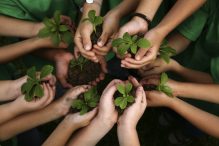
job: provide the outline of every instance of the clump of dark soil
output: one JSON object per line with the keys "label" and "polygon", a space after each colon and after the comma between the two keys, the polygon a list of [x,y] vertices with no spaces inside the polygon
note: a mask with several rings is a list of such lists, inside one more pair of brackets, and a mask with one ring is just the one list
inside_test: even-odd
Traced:
{"label": "clump of dark soil", "polygon": [[102,25],[100,25],[96,27],[96,34],[94,31],[91,35],[91,41],[93,45],[96,44],[97,44],[98,40],[100,37],[102,33]]}

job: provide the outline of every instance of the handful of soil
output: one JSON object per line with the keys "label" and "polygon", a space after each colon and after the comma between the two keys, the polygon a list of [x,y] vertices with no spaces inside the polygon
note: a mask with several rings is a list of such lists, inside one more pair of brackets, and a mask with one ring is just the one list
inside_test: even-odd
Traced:
{"label": "handful of soil", "polygon": [[93,62],[86,59],[81,56],[76,60],[72,60],[69,66],[68,75],[68,82],[73,85],[79,85],[88,84],[88,83],[96,80],[96,78],[98,78],[101,72],[101,69],[100,64],[96,63]]}

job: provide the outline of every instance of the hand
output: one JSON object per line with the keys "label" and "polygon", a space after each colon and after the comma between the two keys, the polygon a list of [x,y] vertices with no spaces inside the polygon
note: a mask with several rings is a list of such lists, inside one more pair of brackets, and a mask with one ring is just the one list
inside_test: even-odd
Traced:
{"label": "hand", "polygon": [[145,38],[150,41],[151,45],[150,48],[144,49],[146,48],[143,48],[139,49],[135,56],[135,59],[131,58],[132,57],[127,57],[121,61],[121,66],[127,68],[139,69],[140,68],[152,62],[156,59],[160,46],[164,38],[158,31],[152,29],[145,34],[144,38]]}
{"label": "hand", "polygon": [[[145,34],[148,30],[148,25],[146,21],[141,18],[135,17],[133,17],[131,21],[130,21],[120,28],[118,33],[116,34],[116,38],[122,38],[123,35],[127,32],[131,35],[137,35],[141,34],[139,35]],[[115,48],[113,49],[115,53],[116,53],[118,58],[122,58],[117,52],[117,51]],[[130,53],[125,55],[131,57]]]}
{"label": "hand", "polygon": [[55,91],[55,87],[51,87],[48,83],[43,83],[42,85],[44,93],[44,96],[40,98],[36,98],[35,100],[28,102],[25,100],[23,95],[17,98],[14,102],[17,107],[18,105],[18,108],[22,108],[24,110],[22,111],[28,112],[26,111],[30,112],[29,111],[37,110],[41,109],[45,107],[54,99]]}
{"label": "hand", "polygon": [[122,125],[123,126],[127,126],[127,128],[136,128],[136,126],[139,120],[143,114],[146,108],[147,104],[146,100],[146,96],[144,90],[142,86],[139,86],[136,91],[136,96],[135,103],[134,103],[124,111],[124,112],[119,118],[118,122],[118,126]]}
{"label": "hand", "polygon": [[[160,76],[158,75],[150,75],[152,76],[148,76],[142,79],[140,82],[142,85],[158,85],[160,82]],[[169,79],[167,83],[167,85],[171,88],[173,92],[173,96],[178,96],[179,94],[180,89],[179,91],[179,89],[180,85],[179,87],[180,82],[179,82]]]}
{"label": "hand", "polygon": [[116,123],[118,115],[118,113],[115,108],[114,101],[114,93],[116,92],[117,88],[116,89],[117,84],[122,83],[122,81],[120,80],[113,80],[113,82],[112,80],[104,90],[100,99],[98,114],[98,117],[102,120],[108,122],[112,125],[114,125]]}
{"label": "hand", "polygon": [[60,115],[66,115],[68,113],[72,103],[79,95],[89,90],[91,86],[87,85],[80,85],[82,86],[77,86],[70,89],[60,98],[62,99],[59,99],[56,103],[57,110]]}
{"label": "hand", "polygon": [[112,39],[117,32],[119,27],[119,22],[118,20],[120,19],[119,15],[112,10],[113,11],[110,11],[105,15],[104,20],[103,27],[103,31],[99,39],[98,40],[97,44],[94,45],[93,51],[98,55],[104,56],[107,55],[107,54],[111,48]]}
{"label": "hand", "polygon": [[72,123],[72,124],[75,128],[76,129],[87,126],[95,116],[97,112],[97,108],[96,108],[91,111],[83,115],[80,115],[80,113],[68,114],[65,118],[66,121],[68,121],[68,123]]}
{"label": "hand", "polygon": [[175,70],[179,65],[178,62],[174,61],[176,60],[170,59],[170,61],[171,62],[167,63],[163,60],[161,58],[157,58],[155,61],[145,66],[140,69],[139,70],[140,75],[143,77],[152,75],[157,74],[161,74],[162,72],[171,71]]}
{"label": "hand", "polygon": [[55,58],[56,68],[56,76],[57,78],[60,82],[64,88],[70,88],[73,86],[67,82],[68,74],[68,67],[70,63],[70,61],[74,58],[72,54],[68,52],[60,52],[59,55],[58,54]]}

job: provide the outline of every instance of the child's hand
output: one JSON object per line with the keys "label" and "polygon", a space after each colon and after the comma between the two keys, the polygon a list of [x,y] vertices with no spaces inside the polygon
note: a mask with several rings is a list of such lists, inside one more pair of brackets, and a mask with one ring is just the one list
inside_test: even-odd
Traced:
{"label": "child's hand", "polygon": [[149,48],[143,48],[139,49],[135,56],[135,59],[134,59],[130,57],[126,57],[126,58],[122,60],[121,65],[122,67],[129,68],[138,69],[148,64],[153,62],[156,58],[161,44],[164,38],[158,31],[152,29],[145,34],[144,38],[145,38],[150,41],[151,45]]}
{"label": "child's hand", "polygon": [[176,69],[179,65],[175,60],[171,59],[170,58],[170,62],[168,63],[167,63],[163,60],[161,58],[157,58],[155,61],[145,66],[140,69],[139,70],[140,75],[143,77],[152,75],[157,74],[161,74],[163,72],[176,70]]}
{"label": "child's hand", "polygon": [[172,103],[176,97],[170,97],[163,93],[158,91],[146,91],[147,98],[147,102],[149,107],[170,107]]}
{"label": "child's hand", "polygon": [[68,123],[72,123],[72,127],[73,125],[75,129],[76,129],[87,126],[90,122],[95,116],[97,112],[97,108],[96,108],[91,111],[83,115],[80,115],[80,113],[68,114],[65,118],[65,119]]}
{"label": "child's hand", "polygon": [[47,106],[47,105],[51,103],[54,98],[55,92],[55,87],[51,87],[48,83],[43,83],[42,85],[44,93],[44,96],[40,98],[36,98],[35,100],[29,102],[25,100],[23,95],[17,98],[14,102],[17,107],[18,105],[18,108],[22,108],[23,112],[24,112],[42,109],[43,108]]}
{"label": "child's hand", "polygon": [[139,120],[143,114],[146,108],[147,104],[146,99],[146,95],[142,86],[139,86],[136,91],[136,94],[135,103],[134,103],[124,111],[124,112],[119,118],[118,122],[118,126],[124,126],[128,128],[136,128],[136,126]]}
{"label": "child's hand", "polygon": [[114,125],[115,124],[117,120],[118,114],[115,108],[114,101],[114,93],[116,92],[117,88],[116,89],[117,84],[123,82],[120,80],[113,80],[113,82],[112,80],[104,90],[100,99],[99,107],[98,112],[98,118],[110,124],[110,125]]}
{"label": "child's hand", "polygon": [[94,44],[94,48],[93,51],[98,55],[104,56],[107,55],[107,54],[111,48],[112,39],[117,32],[119,27],[119,19],[120,19],[119,15],[112,10],[105,15],[104,20],[103,27],[103,31],[99,39],[98,40],[97,44]]}

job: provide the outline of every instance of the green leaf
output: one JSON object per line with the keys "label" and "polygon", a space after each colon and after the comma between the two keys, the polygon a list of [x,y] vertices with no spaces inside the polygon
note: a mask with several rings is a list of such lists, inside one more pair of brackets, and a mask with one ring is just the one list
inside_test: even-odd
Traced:
{"label": "green leaf", "polygon": [[137,46],[141,48],[149,48],[150,47],[150,43],[147,39],[143,38],[140,38],[137,42]]}
{"label": "green leaf", "polygon": [[135,42],[137,41],[138,37],[139,36],[135,35],[132,37],[132,42],[136,43]]}
{"label": "green leaf", "polygon": [[120,104],[120,108],[123,110],[124,109],[127,107],[127,98],[123,98],[123,99]]}
{"label": "green leaf", "polygon": [[91,20],[88,18],[84,18],[82,21],[82,22],[89,21]]}
{"label": "green leaf", "polygon": [[117,89],[121,94],[125,95],[125,85],[123,84],[119,84],[117,85]]}
{"label": "green leaf", "polygon": [[24,95],[26,96],[24,97],[27,102],[33,101],[32,100],[33,98],[28,94],[30,93]]}
{"label": "green leaf", "polygon": [[118,54],[122,56],[124,56],[128,50],[129,49],[129,45],[127,44],[121,44],[117,49]]}
{"label": "green leaf", "polygon": [[96,11],[94,10],[90,10],[88,13],[88,18],[92,21],[94,22],[96,14]]}
{"label": "green leaf", "polygon": [[55,23],[59,25],[61,23],[61,19],[60,16],[61,18],[61,13],[58,9],[57,11],[55,11],[54,15],[54,19]]}
{"label": "green leaf", "polygon": [[114,101],[114,102],[116,106],[120,106],[121,103],[124,97],[117,97]]}
{"label": "green leaf", "polygon": [[42,87],[38,84],[38,85],[35,86],[34,93],[36,94],[33,94],[37,97],[43,97],[44,93],[44,91]]}
{"label": "green leaf", "polygon": [[137,45],[136,44],[132,44],[130,48],[132,53],[135,54],[137,53]]}
{"label": "green leaf", "polygon": [[79,111],[81,109],[84,103],[82,100],[78,99],[77,99],[73,101],[71,107],[74,108],[78,109]]}
{"label": "green leaf", "polygon": [[32,79],[36,79],[36,67],[34,66],[32,67],[31,68],[27,70],[27,75]]}
{"label": "green leaf", "polygon": [[132,39],[128,32],[126,32],[123,36],[123,40],[124,40],[131,43],[132,41]]}
{"label": "green leaf", "polygon": [[132,89],[133,86],[132,85],[129,81],[125,86],[125,93],[128,94],[129,94],[129,93]]}
{"label": "green leaf", "polygon": [[96,16],[94,22],[95,26],[97,26],[103,23],[103,18],[101,16],[97,16],[97,18]]}
{"label": "green leaf", "polygon": [[171,97],[173,96],[172,91],[172,90],[169,86],[165,85],[163,85],[162,88],[162,92],[163,92],[167,95]]}
{"label": "green leaf", "polygon": [[127,100],[129,103],[133,103],[134,101],[134,97],[133,96],[129,96],[128,94],[127,99]]}
{"label": "green leaf", "polygon": [[93,102],[89,102],[88,105],[89,107],[93,108],[97,106],[97,102],[91,101]]}
{"label": "green leaf", "polygon": [[38,37],[43,38],[50,36],[51,32],[49,28],[45,27],[46,28],[42,28],[38,33]]}
{"label": "green leaf", "polygon": [[59,31],[62,32],[68,31],[70,29],[65,25],[60,25],[59,27]]}
{"label": "green leaf", "polygon": [[85,105],[83,105],[80,112],[80,115],[85,115],[83,114],[87,113],[89,108]]}
{"label": "green leaf", "polygon": [[168,81],[168,75],[166,73],[162,73],[161,76],[160,84],[163,85],[167,83]]}
{"label": "green leaf", "polygon": [[27,92],[28,84],[29,83],[24,83],[21,87],[21,93],[24,94]]}
{"label": "green leaf", "polygon": [[71,35],[74,35],[70,32],[68,31],[66,32],[65,32],[61,35],[62,39],[65,43],[69,44],[73,43],[73,36]]}
{"label": "green leaf", "polygon": [[46,27],[53,27],[54,25],[54,24],[51,19],[50,19],[46,17],[43,19],[43,23],[44,23]]}
{"label": "green leaf", "polygon": [[170,62],[170,58],[168,54],[161,52],[160,54],[160,58],[164,60],[167,64]]}
{"label": "green leaf", "polygon": [[50,65],[47,65],[43,66],[42,70],[41,68],[40,79],[42,79],[49,75],[50,73],[51,75],[54,69],[54,67]]}
{"label": "green leaf", "polygon": [[121,38],[117,38],[119,39],[116,39],[112,41],[112,45],[113,47],[117,47],[123,43],[124,43],[123,39]]}
{"label": "green leaf", "polygon": [[60,37],[58,33],[53,33],[51,36],[52,41],[55,46],[58,46],[59,45],[61,41]]}
{"label": "green leaf", "polygon": [[29,78],[26,83],[23,84],[21,88],[24,92],[21,92],[24,94],[29,93],[31,89],[32,89],[35,84],[34,80],[33,80]]}

